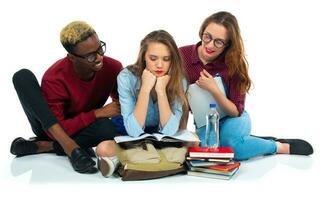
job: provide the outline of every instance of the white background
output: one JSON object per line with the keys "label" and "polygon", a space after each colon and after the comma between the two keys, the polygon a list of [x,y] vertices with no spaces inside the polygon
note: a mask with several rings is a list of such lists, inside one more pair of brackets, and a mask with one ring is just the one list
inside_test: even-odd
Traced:
{"label": "white background", "polygon": [[[33,198],[37,199],[80,198],[147,198],[151,199],[180,198],[213,198],[220,197],[265,199],[278,198],[298,199],[320,196],[316,182],[321,178],[321,101],[321,92],[322,78],[320,74],[321,62],[322,30],[321,26],[322,8],[318,0],[294,0],[290,1],[274,0],[255,1],[245,0],[201,0],[189,1],[161,0],[157,1],[149,0],[120,0],[116,1],[82,0],[49,1],[23,0],[3,0],[0,4],[0,52],[1,122],[0,159],[1,167],[1,196],[10,195],[6,198]],[[107,55],[119,60],[125,66],[134,62],[138,52],[140,40],[148,33],[157,29],[164,29],[171,33],[179,46],[198,43],[198,31],[203,20],[211,14],[222,10],[229,11],[237,17],[243,38],[249,63],[249,70],[254,86],[247,97],[246,108],[252,119],[253,135],[272,135],[282,138],[302,138],[311,142],[316,152],[309,159],[295,156],[286,157],[276,156],[248,162],[240,176],[228,182],[209,179],[180,179],[170,178],[147,182],[125,183],[118,181],[98,178],[89,182],[81,178],[82,181],[66,182],[52,174],[53,183],[45,178],[33,184],[30,171],[15,177],[10,170],[14,158],[9,152],[10,142],[17,136],[30,137],[32,133],[12,85],[11,78],[14,72],[21,68],[30,68],[39,80],[46,69],[58,59],[66,54],[59,41],[59,34],[62,27],[74,20],[84,20],[93,26],[101,39],[107,43]],[[261,176],[246,170],[247,164],[257,170],[263,172]],[[46,164],[42,168],[46,175],[56,171],[46,171]],[[56,176],[64,176],[63,173]]]}

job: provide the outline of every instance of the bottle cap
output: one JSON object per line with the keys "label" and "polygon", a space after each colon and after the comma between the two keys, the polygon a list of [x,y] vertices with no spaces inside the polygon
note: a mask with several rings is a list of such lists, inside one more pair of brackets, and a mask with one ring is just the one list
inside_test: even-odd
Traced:
{"label": "bottle cap", "polygon": [[208,107],[212,108],[216,108],[216,104],[214,103],[212,103],[208,105],[210,106]]}

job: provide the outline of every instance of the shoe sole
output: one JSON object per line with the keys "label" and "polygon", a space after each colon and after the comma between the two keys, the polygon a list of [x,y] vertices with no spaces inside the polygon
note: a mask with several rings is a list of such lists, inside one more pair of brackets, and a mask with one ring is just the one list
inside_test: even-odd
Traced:
{"label": "shoe sole", "polygon": [[98,168],[101,173],[104,177],[110,177],[113,173],[110,166],[112,166],[115,164],[111,161],[108,161],[102,158],[98,158],[97,164],[98,162]]}

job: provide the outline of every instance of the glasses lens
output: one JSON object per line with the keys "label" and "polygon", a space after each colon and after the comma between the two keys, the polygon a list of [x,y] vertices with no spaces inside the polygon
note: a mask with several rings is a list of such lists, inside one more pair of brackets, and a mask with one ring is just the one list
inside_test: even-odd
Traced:
{"label": "glasses lens", "polygon": [[203,34],[202,40],[207,43],[211,41],[212,39],[212,37],[208,34]]}
{"label": "glasses lens", "polygon": [[106,51],[106,44],[102,42],[101,45],[102,46],[98,49],[97,53],[101,55],[104,55]]}
{"label": "glasses lens", "polygon": [[97,56],[97,54],[101,55],[102,56],[104,55],[106,50],[106,46],[105,42],[102,42],[101,40],[100,45],[100,46],[98,50],[97,51],[90,54],[86,57],[88,62],[94,62],[96,60]]}
{"label": "glasses lens", "polygon": [[220,48],[224,46],[224,42],[223,41],[219,39],[215,39],[214,41],[214,45],[218,48]]}
{"label": "glasses lens", "polygon": [[97,55],[98,54],[94,53],[87,56],[87,61],[90,62],[94,62],[96,59]]}

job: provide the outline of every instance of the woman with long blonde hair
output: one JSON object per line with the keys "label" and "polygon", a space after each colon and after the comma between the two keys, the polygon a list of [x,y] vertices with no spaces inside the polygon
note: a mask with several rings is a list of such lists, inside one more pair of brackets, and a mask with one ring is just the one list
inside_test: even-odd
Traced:
{"label": "woman with long blonde hair", "polygon": [[167,135],[172,135],[176,133],[179,127],[183,112],[187,110],[187,103],[184,92],[186,85],[182,60],[175,41],[169,33],[163,30],[158,30],[148,34],[141,42],[139,54],[136,62],[122,71],[118,77],[118,89],[120,97],[121,110],[126,130],[130,136],[137,136],[144,132],[144,127],[152,128],[152,131],[160,132]]}
{"label": "woman with long blonde hair", "polygon": [[[187,83],[184,75],[183,64],[179,51],[175,42],[171,35],[167,32],[163,30],[157,30],[148,34],[141,42],[139,54],[136,62],[122,70],[118,76],[117,80],[119,97],[124,126],[127,134],[133,137],[137,137],[143,133],[160,133],[166,135],[174,135],[181,128],[185,128],[186,124],[184,113],[188,113],[188,104],[184,94],[187,87]],[[96,152],[99,158],[98,166],[103,176],[108,177],[112,174],[118,161],[114,151],[115,147],[114,141],[105,141],[98,145]]]}

